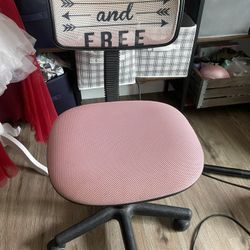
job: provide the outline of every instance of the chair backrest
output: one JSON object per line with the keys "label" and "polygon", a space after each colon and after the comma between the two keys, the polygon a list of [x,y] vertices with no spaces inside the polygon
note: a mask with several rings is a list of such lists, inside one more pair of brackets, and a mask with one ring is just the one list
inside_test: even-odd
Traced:
{"label": "chair backrest", "polygon": [[102,50],[115,49],[134,49],[138,48],[162,46],[169,44],[174,41],[178,34],[179,28],[181,22],[183,10],[184,0],[136,0],[132,1],[128,0],[49,0],[52,20],[54,28],[54,36],[57,46],[70,49],[98,49]]}

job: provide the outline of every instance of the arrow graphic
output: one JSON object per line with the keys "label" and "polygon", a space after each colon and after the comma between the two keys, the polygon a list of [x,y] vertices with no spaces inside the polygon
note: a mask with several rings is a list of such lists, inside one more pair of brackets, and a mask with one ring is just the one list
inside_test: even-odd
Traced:
{"label": "arrow graphic", "polygon": [[169,15],[170,8],[160,8],[159,10],[155,12],[156,11],[148,12],[137,12],[136,14],[140,15],[141,14],[152,14],[156,13],[161,16],[165,16],[168,15],[169,17],[170,13]]}
{"label": "arrow graphic", "polygon": [[170,13],[169,15],[170,8],[163,8],[159,9],[156,13],[161,16],[165,16],[168,15],[169,17]]}
{"label": "arrow graphic", "polygon": [[64,32],[72,31],[77,28],[77,27],[72,24],[67,24],[65,25],[64,23],[63,27],[64,25]]}
{"label": "arrow graphic", "polygon": [[169,23],[163,20],[161,20],[161,27],[162,27],[168,24]]}
{"label": "arrow graphic", "polygon": [[[64,32],[74,31],[75,29],[84,28],[102,27],[119,26],[123,26],[138,25],[138,23],[131,23],[127,24],[114,24],[100,25],[84,26],[76,26],[72,24],[65,24],[63,25],[64,29]],[[169,23],[163,20],[160,21],[162,22],[148,23],[140,23],[140,25],[156,25],[160,24],[161,26],[162,27],[168,24]]]}
{"label": "arrow graphic", "polygon": [[170,0],[152,0],[140,1],[136,1],[132,2],[134,1],[128,2],[130,1],[116,2],[101,2],[103,3],[97,2],[93,2],[95,3],[89,2],[74,2],[71,0],[61,0],[62,2],[62,6],[60,7],[72,7],[74,5],[91,5],[95,4],[96,6],[96,4],[100,5],[107,4],[109,5],[114,4],[121,4],[138,3],[147,3],[154,2],[152,3],[157,2],[162,2],[164,6],[167,2],[172,1]]}
{"label": "arrow graphic", "polygon": [[71,7],[75,4],[70,0],[62,0],[63,5],[61,6],[64,7]]}
{"label": "arrow graphic", "polygon": [[70,16],[71,17],[75,17],[86,16],[91,16],[91,14],[79,14],[75,15],[71,14],[68,12],[63,15],[61,16],[69,20],[71,20]]}

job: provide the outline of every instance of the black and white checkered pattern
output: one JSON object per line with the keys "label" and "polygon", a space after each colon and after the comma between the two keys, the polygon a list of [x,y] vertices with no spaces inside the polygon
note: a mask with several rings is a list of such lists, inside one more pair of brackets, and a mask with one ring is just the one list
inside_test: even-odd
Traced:
{"label": "black and white checkered pattern", "polygon": [[[176,41],[172,45],[150,49],[120,51],[120,85],[134,84],[136,77],[160,77],[164,78],[173,77],[171,78],[180,77],[187,77],[189,66],[196,30],[196,25],[191,27],[181,27],[179,35]],[[97,51],[76,51],[76,60],[78,80],[78,86],[80,90],[103,87],[104,83],[104,77],[103,52]]]}

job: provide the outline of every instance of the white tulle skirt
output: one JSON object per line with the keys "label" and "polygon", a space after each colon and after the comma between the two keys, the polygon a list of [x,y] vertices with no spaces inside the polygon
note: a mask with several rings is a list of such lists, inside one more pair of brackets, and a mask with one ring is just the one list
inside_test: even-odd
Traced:
{"label": "white tulle skirt", "polygon": [[14,22],[6,16],[0,13],[0,96],[5,91],[9,83],[18,82],[23,80],[31,73],[36,70],[36,66],[32,63],[34,59],[30,56],[35,54],[34,44],[36,40],[26,32],[18,27],[15,22]]}

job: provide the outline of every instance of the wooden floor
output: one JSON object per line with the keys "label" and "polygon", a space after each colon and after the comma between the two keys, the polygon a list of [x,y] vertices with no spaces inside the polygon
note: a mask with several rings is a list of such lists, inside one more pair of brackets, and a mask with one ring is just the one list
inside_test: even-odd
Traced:
{"label": "wooden floor", "polygon": [[[7,186],[0,190],[0,250],[41,250],[46,249],[46,244],[55,234],[95,212],[96,208],[73,204],[60,197],[54,190],[50,183],[49,179],[25,168],[26,164],[19,156],[8,150],[13,160],[19,164],[21,170],[18,176],[9,182]],[[169,220],[161,219],[136,217],[133,221],[134,229],[139,250],[189,250],[191,237],[195,228],[200,221],[207,216],[216,213],[226,214],[232,216],[241,222],[245,227],[250,228],[250,192],[242,189],[224,184],[202,176],[196,184],[186,191],[173,197],[158,201],[156,203],[187,207],[191,208],[193,212],[192,224],[186,232],[175,232],[171,229]],[[206,163],[231,166],[250,170],[250,109],[248,105],[239,107],[185,112],[198,135],[203,146]],[[195,249],[204,250],[219,249],[250,250],[250,238],[231,221],[221,218],[214,218],[203,225]],[[117,221],[112,221],[67,245],[67,250],[120,250],[124,249]],[[46,163],[46,146],[35,142],[33,135],[27,126],[23,126],[23,130],[20,139],[41,162]],[[223,178],[239,184],[250,186],[250,180]]]}

